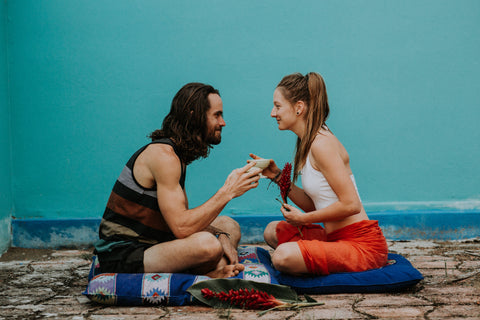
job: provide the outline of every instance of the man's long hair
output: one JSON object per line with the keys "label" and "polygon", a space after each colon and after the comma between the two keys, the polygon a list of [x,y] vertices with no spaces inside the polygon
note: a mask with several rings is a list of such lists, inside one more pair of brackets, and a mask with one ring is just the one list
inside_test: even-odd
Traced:
{"label": "man's long hair", "polygon": [[218,90],[209,85],[198,83],[188,83],[179,90],[172,101],[170,112],[164,119],[160,130],[156,130],[149,135],[152,141],[164,138],[169,138],[173,140],[177,152],[182,162],[188,164],[201,157],[206,158],[212,145],[206,141],[208,131],[206,114],[210,107],[208,99],[209,94],[219,94]]}

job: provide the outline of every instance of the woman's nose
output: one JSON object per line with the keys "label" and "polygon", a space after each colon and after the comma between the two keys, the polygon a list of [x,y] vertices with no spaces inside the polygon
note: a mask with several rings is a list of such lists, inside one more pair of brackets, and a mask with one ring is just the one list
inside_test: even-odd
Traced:
{"label": "woman's nose", "polygon": [[273,108],[272,108],[270,116],[272,117],[276,117],[276,111],[275,107]]}

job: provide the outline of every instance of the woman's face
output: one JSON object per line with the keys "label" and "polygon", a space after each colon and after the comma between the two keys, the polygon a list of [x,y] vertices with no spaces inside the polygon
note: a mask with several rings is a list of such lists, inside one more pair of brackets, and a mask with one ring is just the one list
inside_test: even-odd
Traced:
{"label": "woman's face", "polygon": [[294,108],[290,102],[286,100],[279,88],[276,88],[274,92],[273,98],[273,102],[274,106],[271,112],[271,117],[277,120],[279,130],[286,130],[290,129],[295,123],[297,119]]}

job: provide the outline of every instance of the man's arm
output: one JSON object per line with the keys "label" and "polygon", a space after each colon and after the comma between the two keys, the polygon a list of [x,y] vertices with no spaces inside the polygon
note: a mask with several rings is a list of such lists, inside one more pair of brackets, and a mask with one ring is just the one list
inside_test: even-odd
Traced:
{"label": "man's arm", "polygon": [[254,166],[253,162],[243,167],[232,171],[221,188],[208,200],[204,204],[192,209],[188,209],[186,197],[179,183],[181,172],[181,162],[171,147],[162,145],[152,145],[143,152],[147,152],[144,157],[145,163],[153,178],[157,187],[157,194],[159,206],[165,220],[174,234],[178,238],[185,238],[208,227],[229,201],[243,194],[247,191],[257,186],[259,178],[259,170],[254,170],[248,173],[246,171]]}

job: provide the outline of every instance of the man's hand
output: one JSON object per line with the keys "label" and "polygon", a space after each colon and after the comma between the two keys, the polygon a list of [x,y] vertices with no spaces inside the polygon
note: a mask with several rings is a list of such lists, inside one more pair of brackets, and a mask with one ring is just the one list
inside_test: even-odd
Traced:
{"label": "man's hand", "polygon": [[234,264],[238,263],[238,253],[235,247],[231,243],[229,238],[224,234],[220,234],[218,238],[223,248],[224,252],[224,256],[226,257],[228,265],[229,264]]}
{"label": "man's hand", "polygon": [[[227,178],[223,187],[222,186],[223,191],[230,195],[231,199],[238,197],[242,195],[249,190],[257,187],[260,177],[260,173],[263,171],[259,168],[252,168],[256,165],[253,161],[243,167],[236,169],[231,172]],[[251,170],[247,172],[250,168]]]}

